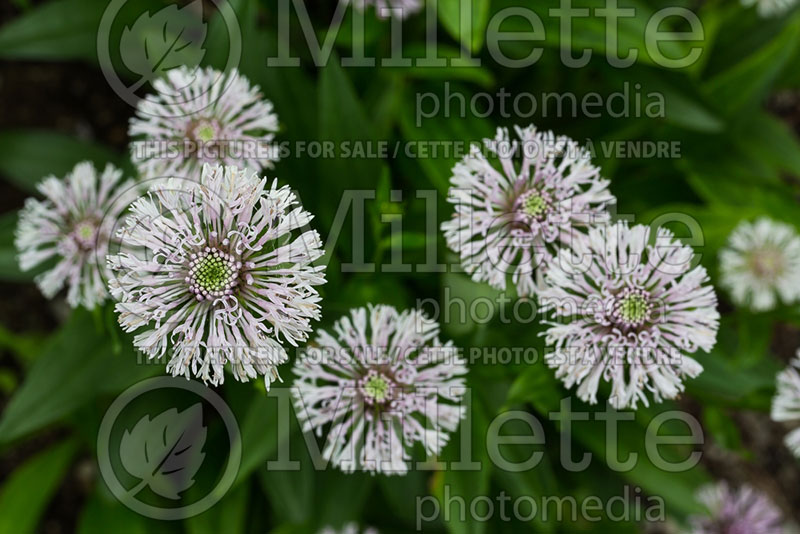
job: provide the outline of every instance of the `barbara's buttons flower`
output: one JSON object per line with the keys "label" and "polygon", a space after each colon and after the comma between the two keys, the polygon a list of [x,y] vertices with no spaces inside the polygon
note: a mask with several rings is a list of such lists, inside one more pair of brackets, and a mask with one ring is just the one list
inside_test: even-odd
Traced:
{"label": "barbara's buttons flower", "polygon": [[391,17],[404,18],[421,10],[423,6],[423,0],[340,0],[344,4],[351,4],[357,9],[364,11],[370,6],[374,6],[376,14],[380,18],[387,18]]}
{"label": "barbara's buttons flower", "polygon": [[465,363],[451,342],[443,343],[438,339],[439,325],[416,310],[398,311],[390,306],[380,305],[354,309],[335,323],[333,329],[335,336],[321,330],[308,350],[295,364],[296,381],[293,390],[298,417],[305,431],[314,430],[319,435],[328,427],[323,457],[347,472],[361,470],[391,474],[404,474],[408,471],[409,448],[419,442],[429,455],[437,454],[448,441],[449,433],[456,429],[465,412],[460,402],[465,390]]}
{"label": "barbara's buttons flower", "polygon": [[639,400],[648,406],[647,391],[651,392],[656,401],[676,397],[683,388],[683,377],[697,377],[703,367],[689,355],[700,349],[708,352],[715,344],[719,321],[716,297],[705,269],[699,265],[692,268],[693,250],[677,241],[669,231],[660,228],[652,245],[650,227],[642,225],[630,226],[622,222],[590,229],[587,238],[572,249],[562,249],[548,267],[539,297],[542,308],[550,312],[553,320],[547,322],[546,341],[556,349],[546,356],[546,360],[567,387],[578,386],[577,393],[582,400],[595,404],[600,380],[612,383],[610,402],[616,408],[636,407]]}
{"label": "barbara's buttons flower", "polygon": [[154,81],[155,93],[141,100],[130,123],[129,135],[134,139],[131,143],[131,156],[141,175],[147,178],[175,177],[190,178],[199,174],[203,163],[231,165],[256,169],[271,168],[277,159],[277,151],[272,141],[278,129],[278,119],[270,102],[262,98],[258,86],[251,86],[248,80],[236,71],[226,74],[210,68],[193,70],[186,67],[180,67],[167,72],[165,78]]}
{"label": "barbara's buttons flower", "polygon": [[784,534],[782,515],[779,510],[765,495],[746,485],[734,491],[724,482],[720,482],[713,485],[706,485],[697,492],[697,500],[707,509],[707,515],[696,515],[689,518],[693,534]]}
{"label": "barbara's buttons flower", "polygon": [[[771,414],[773,421],[784,422],[800,425],[800,371],[800,351],[798,357],[794,358],[789,366],[778,374],[777,378],[776,393],[772,403]],[[791,431],[785,438],[786,445],[796,456],[800,457],[800,427]]]}
{"label": "barbara's buttons flower", "polygon": [[319,294],[316,287],[326,282],[321,267],[311,264],[323,254],[317,231],[305,229],[313,216],[302,208],[288,186],[279,187],[254,173],[234,167],[204,166],[200,182],[160,185],[134,203],[126,226],[119,231],[122,250],[108,259],[115,275],[110,282],[111,292],[118,301],[119,322],[128,331],[143,330],[135,336],[135,346],[151,357],[170,357],[166,368],[174,375],[195,375],[214,384],[223,382],[226,362],[236,379],[246,380],[263,374],[267,387],[278,377],[277,366],[288,359],[282,341],[295,345],[306,339],[311,329],[310,321],[320,318]]}
{"label": "barbara's buttons flower", "polygon": [[742,0],[742,5],[749,7],[755,5],[759,16],[766,18],[777,16],[786,13],[795,5],[797,0]]}
{"label": "barbara's buttons flower", "polygon": [[486,149],[492,156],[491,161],[485,157],[479,145],[473,145],[470,154],[454,167],[448,199],[456,207],[452,219],[441,224],[448,247],[460,255],[461,264],[474,281],[485,282],[498,289],[504,289],[510,275],[520,297],[535,294],[536,274],[560,247],[569,247],[590,225],[607,220],[606,206],[615,201],[608,189],[609,182],[601,178],[599,169],[591,164],[589,153],[569,138],[538,131],[531,125],[524,129],[516,128],[519,140],[510,140],[507,130],[499,129],[495,140],[484,140]]}
{"label": "barbara's buttons flower", "polygon": [[107,297],[106,282],[108,276],[105,261],[110,235],[120,214],[128,205],[123,196],[133,192],[131,181],[122,182],[122,172],[108,164],[102,173],[98,173],[90,162],[81,162],[62,180],[53,176],[47,177],[38,186],[38,191],[44,196],[43,200],[28,198],[20,215],[15,241],[21,269],[27,271],[51,259],[56,259],[53,268],[37,276],[36,283],[44,295],[51,298],[67,285],[67,302],[73,307],[81,306],[91,309],[103,302]]}
{"label": "barbara's buttons flower", "polygon": [[346,524],[339,530],[329,526],[324,528],[317,533],[320,534],[379,534],[378,530],[368,527],[361,530],[356,522],[351,522]]}
{"label": "barbara's buttons flower", "polygon": [[800,299],[800,237],[791,225],[776,222],[766,218],[761,218],[753,223],[745,222],[740,223],[729,237],[727,246],[720,253],[721,285],[729,291],[734,302],[738,305],[747,306],[757,311],[772,310],[777,304],[779,299],[788,305]]}

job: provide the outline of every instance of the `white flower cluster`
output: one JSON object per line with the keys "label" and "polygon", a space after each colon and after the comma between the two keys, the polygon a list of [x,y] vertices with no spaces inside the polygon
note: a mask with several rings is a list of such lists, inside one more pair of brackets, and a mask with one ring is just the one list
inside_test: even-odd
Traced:
{"label": "white flower cluster", "polygon": [[676,397],[683,389],[683,377],[697,377],[703,367],[690,355],[700,349],[708,351],[715,345],[719,319],[716,297],[705,268],[693,265],[693,249],[680,243],[666,229],[653,232],[644,225],[611,224],[608,207],[616,202],[598,168],[592,164],[590,154],[571,139],[531,127],[515,129],[518,138],[512,140],[506,130],[499,129],[496,137],[472,148],[471,153],[454,167],[448,201],[456,206],[451,220],[441,224],[448,246],[460,256],[462,268],[476,281],[504,290],[510,280],[520,297],[537,297],[541,309],[550,313],[545,339],[554,349],[545,359],[568,388],[576,385],[579,398],[595,404],[601,381],[611,382],[610,402],[617,408],[635,408],[640,401],[647,406],[647,390],[659,401]]}

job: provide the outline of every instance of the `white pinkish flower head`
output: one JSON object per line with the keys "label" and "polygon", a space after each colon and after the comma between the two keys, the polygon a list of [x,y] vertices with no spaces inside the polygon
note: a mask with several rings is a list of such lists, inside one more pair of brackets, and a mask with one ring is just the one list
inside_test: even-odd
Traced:
{"label": "white pinkish flower head", "polygon": [[408,470],[409,450],[419,442],[429,455],[439,454],[466,411],[460,402],[465,392],[465,362],[452,342],[442,343],[439,339],[439,325],[417,310],[398,311],[391,306],[378,305],[354,309],[333,325],[334,336],[320,329],[314,341],[295,364],[296,381],[293,388],[296,410],[304,431],[314,431],[321,437],[324,428],[328,429],[322,456],[346,472],[360,470],[390,474],[405,474]]}
{"label": "white pinkish flower head", "polygon": [[764,495],[750,486],[745,485],[736,490],[731,489],[724,481],[715,484],[702,487],[697,493],[697,500],[706,508],[707,514],[691,516],[689,520],[694,534],[784,534],[784,524],[780,510]]}
{"label": "white pinkish flower head", "polygon": [[728,290],[735,304],[742,306],[747,306],[756,311],[766,311],[775,308],[779,300],[789,305],[800,300],[800,237],[792,226],[763,218],[752,223],[746,221],[739,224],[730,235],[727,246],[720,252],[721,285]]}
{"label": "white pinkish flower head", "polygon": [[114,224],[127,205],[124,196],[132,191],[133,181],[122,182],[122,172],[109,164],[100,174],[90,162],[81,162],[63,180],[51,175],[38,184],[38,191],[44,196],[43,200],[28,198],[21,212],[15,238],[15,244],[18,251],[20,268],[27,271],[49,260],[56,260],[52,269],[36,276],[36,283],[46,297],[53,298],[66,284],[68,304],[73,307],[82,306],[92,310],[107,298],[106,281],[108,277],[105,259]]}
{"label": "white pinkish flower head", "polygon": [[129,135],[134,139],[131,143],[131,158],[144,178],[169,177],[187,178],[198,175],[203,164],[222,164],[257,170],[271,168],[278,157],[273,140],[278,128],[278,121],[271,102],[263,98],[258,86],[252,86],[249,81],[235,70],[227,74],[211,69],[191,69],[185,66],[168,71],[165,77],[154,81],[155,93],[147,96],[139,102],[135,116],[130,120]]}
{"label": "white pinkish flower head", "polygon": [[797,428],[788,433],[785,439],[785,443],[795,456],[800,457],[800,351],[798,356],[791,361],[790,365],[777,375],[776,392],[772,402],[771,413],[772,420],[794,424]]}
{"label": "white pinkish flower head", "polygon": [[759,16],[765,18],[775,17],[786,13],[793,8],[797,1],[798,0],[742,0],[742,5],[749,7],[755,5]]}
{"label": "white pinkish flower head", "polygon": [[354,522],[346,523],[340,530],[329,526],[322,529],[317,534],[379,534],[378,530],[374,528],[368,527],[360,529],[358,524]]}
{"label": "white pinkish flower head", "polygon": [[424,4],[422,0],[340,0],[345,4],[351,3],[358,10],[363,11],[373,5],[376,15],[380,18],[404,18],[421,10]]}
{"label": "white pinkish flower head", "polygon": [[549,310],[552,319],[545,333],[547,343],[555,349],[544,357],[568,389],[576,385],[579,399],[596,404],[600,380],[611,383],[610,403],[616,408],[635,408],[640,400],[648,406],[648,390],[657,402],[674,398],[684,389],[683,378],[699,376],[702,366],[689,355],[700,349],[708,352],[715,346],[719,322],[716,297],[705,268],[700,265],[692,266],[694,255],[691,247],[681,244],[668,230],[661,228],[653,236],[649,226],[620,223],[590,228],[587,237],[571,249],[562,249],[547,269],[539,296],[541,309]]}
{"label": "white pinkish flower head", "polygon": [[480,145],[472,145],[470,154],[454,167],[448,199],[456,207],[452,218],[441,225],[448,247],[459,254],[461,264],[475,282],[487,282],[493,287],[504,291],[509,275],[520,297],[534,295],[537,275],[560,247],[569,247],[590,225],[608,221],[607,206],[616,201],[608,189],[609,182],[601,178],[599,168],[592,165],[589,152],[567,137],[539,131],[532,125],[524,129],[515,128],[519,140],[510,140],[507,129],[498,129],[496,139],[483,141],[492,161],[482,153]]}
{"label": "white pinkish flower head", "polygon": [[323,253],[318,232],[306,228],[313,216],[302,208],[288,186],[281,187],[253,172],[232,167],[205,165],[199,180],[157,186],[130,206],[132,214],[118,234],[122,243],[120,252],[108,258],[115,275],[110,281],[111,293],[118,301],[119,322],[127,332],[140,331],[133,340],[136,347],[152,358],[170,356],[166,369],[174,375],[197,376],[216,385],[223,382],[226,362],[236,379],[245,381],[263,374],[267,388],[278,377],[277,367],[288,359],[283,341],[295,346],[308,338],[312,321],[320,318],[320,297],[316,288],[325,282],[323,267],[312,265]]}

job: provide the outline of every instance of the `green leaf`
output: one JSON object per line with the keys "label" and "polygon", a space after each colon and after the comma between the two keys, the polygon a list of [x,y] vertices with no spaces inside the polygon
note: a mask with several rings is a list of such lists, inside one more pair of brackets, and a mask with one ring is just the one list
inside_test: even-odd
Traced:
{"label": "green leaf", "polygon": [[[246,389],[250,390],[247,395],[242,394],[238,402],[231,402],[231,407],[240,425],[242,445],[242,459],[235,483],[237,485],[243,482],[264,463],[267,459],[276,449],[278,440],[278,416],[274,398],[268,397],[264,391],[256,391],[254,395],[251,387]],[[246,385],[239,385],[242,389]]]}
{"label": "green leaf", "polygon": [[[337,152],[345,142],[353,146],[359,143],[367,143],[377,141],[371,124],[356,92],[354,87],[339,63],[338,57],[333,57],[321,71],[319,83],[319,136],[321,140],[334,142]],[[374,158],[351,157],[347,158],[320,159],[320,163],[327,173],[348,177],[347,185],[353,188],[374,188],[381,173],[381,167],[378,160]],[[345,182],[339,180],[335,198],[339,198]],[[335,203],[330,202],[330,197],[326,197],[326,203],[335,207]],[[324,181],[319,184],[332,183],[336,181]],[[334,172],[341,168],[341,173]]]}
{"label": "green leaf", "polygon": [[[467,275],[458,273],[447,273],[442,276],[442,290],[445,295],[443,301],[452,302],[462,302],[466,310],[473,309],[475,301],[481,301],[480,324],[487,324],[497,312],[502,292],[484,283],[473,282]],[[477,314],[473,313],[463,313],[463,319],[459,316],[445,323],[443,327],[450,336],[458,336],[475,329],[478,324],[476,320]]]}
{"label": "green leaf", "polygon": [[[142,379],[160,371],[161,365],[138,365],[129,338],[124,344],[124,349],[121,354],[114,354],[110,340],[97,329],[90,313],[82,309],[75,309],[69,321],[54,336],[34,363],[25,381],[10,400],[0,420],[0,444],[4,444],[61,419],[91,399],[105,393],[115,393]],[[114,370],[113,374],[108,373],[111,366]]]}
{"label": "green leaf", "polygon": [[34,360],[39,353],[46,337],[37,332],[18,334],[0,325],[0,348],[7,349],[14,353],[25,365]]}
{"label": "green leaf", "polygon": [[302,434],[299,427],[293,417],[291,429],[284,438],[289,441],[289,448],[292,460],[301,462],[297,469],[269,469],[266,465],[259,470],[259,478],[262,487],[275,509],[276,516],[283,522],[289,522],[297,524],[304,524],[311,520],[315,512],[314,505],[314,469]]}
{"label": "green leaf", "polygon": [[390,72],[407,75],[409,78],[448,81],[459,80],[473,82],[485,88],[492,88],[496,82],[492,71],[481,65],[477,59],[468,58],[460,60],[461,51],[448,45],[438,44],[436,49],[437,57],[447,59],[449,65],[440,67],[422,66],[418,65],[419,58],[424,58],[427,52],[424,45],[417,43],[413,43],[404,49],[404,57],[411,59],[413,64],[409,67],[389,67]]}
{"label": "green leaf", "polygon": [[739,132],[736,139],[736,144],[742,152],[772,167],[775,173],[780,176],[787,171],[800,177],[800,141],[795,133],[788,127],[786,123],[765,112],[753,113],[751,119]]}
{"label": "green leaf", "polygon": [[[449,188],[452,168],[464,153],[468,153],[470,143],[493,136],[494,130],[491,121],[470,114],[465,118],[453,116],[447,118],[440,112],[429,118],[417,117],[418,110],[413,102],[407,100],[400,116],[400,126],[404,140],[409,142],[409,150],[413,151],[413,161],[420,166],[423,172],[419,177],[413,176],[416,186],[422,188],[428,188],[432,185],[445,196]],[[435,157],[430,153],[425,158],[425,150],[437,150]],[[454,86],[451,91],[456,92],[461,88]],[[438,149],[433,145],[437,142],[441,142]],[[443,96],[439,93],[438,97],[442,103]]]}
{"label": "green leaf", "polygon": [[246,516],[250,485],[242,484],[229,491],[222,500],[206,511],[185,521],[188,534],[216,534],[222,532],[229,534],[243,534],[246,530]]}
{"label": "green leaf", "polygon": [[[475,521],[460,521],[459,500],[470,503],[479,496],[487,495],[492,469],[486,446],[489,422],[485,407],[477,395],[477,391],[473,388],[471,392],[471,400],[467,408],[467,413],[459,428],[452,437],[451,442],[442,453],[442,461],[455,461],[474,462],[481,466],[477,469],[460,468],[452,463],[442,475],[435,478],[434,495],[439,501],[443,517],[449,517],[447,524],[448,531],[454,534],[478,534],[486,532],[486,523]],[[472,448],[472,454],[461,456],[465,446]],[[471,426],[469,435],[464,435],[466,420]],[[467,439],[469,443],[463,443],[463,439]],[[450,511],[444,511],[448,506]]]}
{"label": "green leaf", "polygon": [[769,353],[770,336],[772,319],[762,316],[755,316],[742,311],[738,316],[724,315],[721,324],[717,344],[709,354],[698,354],[696,359],[704,366],[704,371],[696,378],[686,382],[687,391],[693,396],[704,401],[709,404],[769,411],[770,399],[775,387],[775,377],[781,366],[776,359],[763,357]]}
{"label": "green leaf", "polygon": [[[534,467],[518,472],[510,471],[499,467],[493,470],[493,479],[502,487],[509,490],[516,499],[525,496],[553,496],[560,495],[556,477],[550,457],[545,453]],[[529,443],[517,443],[513,444],[497,445],[497,453],[507,462],[520,465],[531,460],[534,454],[544,452],[545,445]],[[498,433],[503,436],[533,437],[530,425],[518,417],[506,417],[502,411],[495,420],[503,422],[498,428]],[[555,526],[552,522],[544,521],[540,513],[532,520],[536,527],[535,532],[555,532]]]}
{"label": "green leaf", "polygon": [[[640,406],[636,412],[636,421],[619,421],[616,444],[611,448],[607,448],[606,421],[598,420],[590,414],[590,420],[575,422],[571,425],[574,437],[589,450],[594,453],[593,462],[604,462],[611,457],[624,460],[633,452],[638,456],[637,461],[631,470],[619,474],[632,483],[640,486],[651,495],[657,495],[664,499],[667,509],[676,514],[696,513],[699,507],[694,497],[695,489],[707,481],[708,477],[700,466],[696,466],[691,469],[677,472],[668,472],[655,465],[645,447],[648,435],[654,436],[657,429],[649,424],[659,412],[675,410],[668,402],[648,408]],[[672,463],[685,461],[691,452],[691,446],[663,445],[658,447],[660,460]],[[679,423],[676,428],[670,429],[670,424],[665,423],[658,435],[667,436],[678,436],[685,431],[685,424]],[[570,412],[561,412],[561,418],[570,419]],[[580,410],[586,409],[588,405],[580,404]]]}
{"label": "green leaf", "polygon": [[38,454],[24,463],[21,467],[17,468],[5,482],[0,492],[0,534],[27,534],[35,532],[41,515],[66,473],[76,449],[76,444],[70,440],[54,446]]}
{"label": "green leaf", "polygon": [[438,18],[448,33],[470,51],[475,52],[480,50],[484,42],[490,10],[491,0],[438,0],[437,9]]}
{"label": "green leaf", "polygon": [[713,437],[715,444],[729,450],[736,451],[741,450],[741,438],[738,428],[731,418],[729,413],[722,409],[713,405],[703,407],[703,421],[704,427]]}
{"label": "green leaf", "polygon": [[[226,17],[218,9],[209,22],[208,36],[204,43],[205,53],[203,64],[209,65],[219,70],[224,69],[232,51],[229,32],[226,22]],[[250,59],[250,54],[257,55],[250,45],[252,45],[258,17],[258,3],[254,0],[231,0],[228,2],[220,3],[221,9],[230,10],[235,17],[235,21],[238,23],[243,45],[243,56],[239,66],[244,74],[244,66]]]}
{"label": "green leaf", "polygon": [[760,103],[774,81],[779,76],[787,61],[792,58],[800,42],[800,16],[795,16],[793,20],[787,25],[779,36],[727,70],[710,79],[705,85],[705,91],[711,101],[715,103],[718,110],[728,116],[740,114],[745,107],[754,107]]}
{"label": "green leaf", "polygon": [[48,175],[65,176],[78,162],[89,160],[101,169],[107,163],[118,163],[119,156],[109,149],[93,143],[79,140],[63,134],[33,130],[7,130],[0,133],[0,175],[3,175],[13,183],[26,191],[35,191],[36,184]]}
{"label": "green leaf", "polygon": [[[636,62],[643,64],[661,66],[650,54],[646,45],[645,38],[649,22],[655,11],[647,4],[634,0],[622,0],[618,2],[619,11],[624,9],[633,15],[620,16],[616,34],[618,52],[607,50],[607,32],[606,21],[603,17],[589,16],[598,5],[591,0],[573,0],[572,8],[589,10],[586,16],[577,16],[572,18],[571,47],[573,56],[580,57],[588,48],[592,53],[592,57],[599,59],[600,55],[618,54],[624,57],[631,51],[637,53]],[[533,9],[542,22],[544,33],[542,41],[524,42],[509,40],[500,43],[500,47],[504,54],[510,58],[522,58],[530,54],[533,48],[544,46],[560,50],[566,45],[561,36],[559,16],[550,15],[550,9],[560,9],[560,2],[556,0],[542,0],[525,6]],[[674,40],[669,39],[670,20],[666,19],[659,27],[664,36],[658,47],[660,53],[667,59],[676,59],[688,57],[690,47],[705,48],[705,43]],[[520,16],[498,19],[499,28],[489,27],[489,31],[531,33],[533,29],[530,21]],[[509,7],[519,9],[519,2],[515,0],[495,0],[492,6],[494,14]]]}
{"label": "green leaf", "polygon": [[416,528],[415,521],[417,514],[417,502],[409,496],[421,498],[428,493],[427,485],[428,473],[424,471],[411,469],[405,476],[378,477],[378,482],[382,493],[391,508],[392,513],[401,520],[408,532]]}
{"label": "green leaf", "polygon": [[665,120],[670,123],[688,129],[709,133],[715,133],[723,130],[725,123],[701,103],[689,96],[673,88],[661,83],[659,89],[665,100]]}
{"label": "green leaf", "polygon": [[[315,197],[318,201],[317,210],[322,223],[331,226],[341,198],[346,190],[374,190],[383,171],[385,164],[379,159],[363,152],[371,146],[375,149],[376,136],[371,123],[351,81],[343,68],[339,66],[339,59],[334,55],[321,72],[318,86],[319,120],[319,140],[333,147],[333,157],[320,157],[315,160],[318,176],[339,176],[339,180],[317,180]],[[338,246],[341,250],[349,249],[350,232],[341,234]]]}
{"label": "green leaf", "polygon": [[56,0],[44,4],[36,9],[6,23],[0,30],[0,57],[11,59],[31,59],[52,60],[81,59],[94,61],[96,57],[97,33],[102,14],[108,4],[102,0]]}
{"label": "green leaf", "polygon": [[329,469],[318,474],[315,482],[317,491],[315,498],[316,521],[319,527],[329,525],[340,526],[357,518],[362,516],[364,506],[372,492],[375,484],[375,477],[370,475],[365,472],[345,473],[337,469]]}
{"label": "green leaf", "polygon": [[148,534],[154,525],[148,524],[148,520],[142,516],[130,510],[114,498],[106,489],[105,493],[100,489],[104,484],[99,483],[83,508],[78,523],[77,534],[106,534],[110,532],[129,534]]}
{"label": "green leaf", "polygon": [[539,413],[545,415],[558,409],[560,400],[564,397],[565,393],[559,383],[554,377],[553,371],[547,367],[543,361],[530,366],[513,382],[506,399],[506,404],[511,405],[522,402],[531,404]]}

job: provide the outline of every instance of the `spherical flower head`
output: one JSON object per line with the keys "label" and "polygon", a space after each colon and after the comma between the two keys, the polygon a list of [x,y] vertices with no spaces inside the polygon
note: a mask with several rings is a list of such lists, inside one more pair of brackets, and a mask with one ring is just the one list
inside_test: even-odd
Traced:
{"label": "spherical flower head", "polygon": [[423,8],[423,0],[341,0],[344,4],[352,3],[355,8],[364,11],[370,6],[374,6],[376,14],[379,18],[387,18],[391,17],[398,18],[404,18],[419,11]]}
{"label": "spherical flower head", "polygon": [[692,534],[784,534],[782,513],[766,496],[747,485],[743,486],[737,490],[732,490],[724,481],[716,484],[704,486],[697,492],[697,499],[707,510],[707,515],[698,515],[690,517],[689,521],[692,527]]}
{"label": "spherical flower head", "polygon": [[783,15],[793,8],[797,1],[798,0],[742,0],[742,5],[749,7],[755,5],[759,16],[763,18],[768,18]]}
{"label": "spherical flower head", "polygon": [[442,343],[439,339],[439,325],[417,310],[398,311],[391,306],[378,305],[354,309],[335,323],[333,329],[335,336],[321,329],[315,340],[295,364],[296,381],[293,390],[297,414],[304,431],[314,430],[320,436],[324,427],[330,427],[322,456],[346,472],[360,470],[390,474],[405,474],[408,470],[409,450],[419,442],[430,456],[438,454],[465,413],[465,408],[459,404],[465,392],[466,365],[452,342]]}
{"label": "spherical flower head", "polygon": [[249,81],[235,70],[227,74],[211,69],[193,69],[183,66],[168,71],[165,77],[154,82],[155,93],[141,100],[130,122],[129,135],[134,139],[131,144],[131,158],[143,177],[149,178],[177,176],[183,178],[199,175],[203,163],[230,165],[255,169],[271,168],[277,159],[277,147],[272,143],[278,128],[278,121],[271,102],[262,98],[259,87],[250,85]]}
{"label": "spherical flower head", "polygon": [[15,238],[20,268],[27,271],[49,260],[56,259],[53,268],[37,276],[36,283],[46,297],[53,298],[66,284],[68,288],[67,301],[72,308],[82,306],[92,310],[107,298],[106,281],[108,277],[105,261],[110,236],[113,232],[113,225],[127,205],[123,197],[132,189],[133,181],[122,182],[122,172],[109,164],[100,174],[90,162],[81,162],[62,180],[52,175],[46,178],[38,185],[38,191],[44,196],[43,200],[28,198],[21,212]]}
{"label": "spherical flower head", "polygon": [[797,357],[793,359],[789,366],[777,374],[776,394],[772,401],[771,416],[774,421],[796,424],[798,426],[786,436],[785,443],[795,456],[800,457],[800,371],[800,351]]}
{"label": "spherical flower head", "polygon": [[317,534],[379,534],[379,530],[368,527],[361,530],[356,522],[351,522],[346,524],[339,530],[329,526],[322,529]]}
{"label": "spherical flower head", "polygon": [[729,237],[727,246],[720,253],[721,285],[729,291],[734,302],[741,306],[748,306],[755,311],[766,311],[775,308],[779,300],[789,305],[800,300],[800,237],[791,225],[776,222],[762,217],[753,223],[743,222],[736,227]]}
{"label": "spherical flower head", "polygon": [[719,323],[717,299],[705,269],[699,265],[692,267],[693,250],[675,239],[672,233],[662,227],[652,236],[649,226],[620,223],[592,228],[585,239],[572,249],[562,249],[548,267],[539,297],[542,309],[550,312],[553,320],[547,322],[546,341],[555,348],[544,358],[568,388],[578,385],[577,394],[584,401],[596,403],[600,379],[612,383],[610,402],[614,408],[636,408],[639,401],[649,406],[646,391],[650,391],[656,401],[674,398],[684,389],[682,381],[685,376],[696,377],[703,367],[689,355],[700,349],[710,351],[715,344]]}
{"label": "spherical flower head", "polygon": [[136,347],[151,357],[164,357],[170,348],[167,370],[174,375],[195,375],[216,385],[223,382],[225,362],[236,379],[245,381],[263,374],[267,388],[279,376],[276,367],[288,359],[282,341],[295,346],[306,339],[311,330],[311,321],[320,319],[320,297],[316,287],[324,283],[323,267],[312,265],[323,253],[318,232],[306,228],[313,216],[302,208],[288,186],[280,187],[257,174],[234,167],[204,166],[199,182],[159,185],[131,205],[131,215],[119,233],[122,249],[108,258],[115,275],[109,283],[121,324],[129,332],[144,329],[133,338]]}
{"label": "spherical flower head", "polygon": [[456,207],[453,217],[441,225],[448,247],[460,255],[461,264],[476,282],[487,282],[493,287],[504,291],[509,274],[520,296],[529,296],[535,293],[537,270],[544,267],[560,247],[569,247],[590,225],[608,221],[607,205],[616,202],[608,189],[609,182],[601,178],[599,169],[591,164],[589,153],[567,137],[537,131],[533,125],[523,129],[515,128],[519,140],[510,141],[507,129],[499,129],[495,140],[484,140],[486,151],[493,157],[491,162],[481,151],[480,145],[473,145],[470,154],[454,167],[448,199]]}

